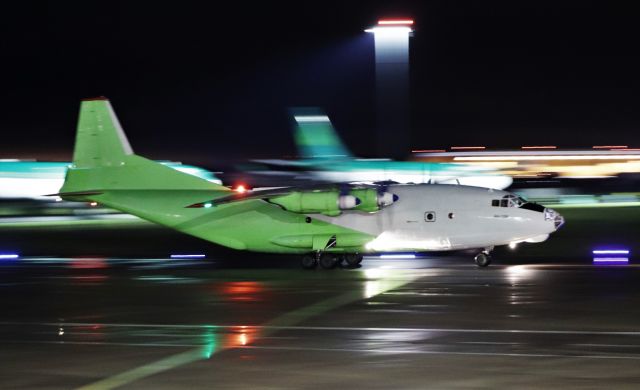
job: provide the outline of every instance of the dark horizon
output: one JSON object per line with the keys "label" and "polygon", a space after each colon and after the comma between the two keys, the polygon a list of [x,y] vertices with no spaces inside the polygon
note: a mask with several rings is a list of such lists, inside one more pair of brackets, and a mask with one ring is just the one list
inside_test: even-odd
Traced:
{"label": "dark horizon", "polygon": [[295,155],[287,109],[292,106],[322,106],[349,147],[358,155],[374,157],[375,93],[373,38],[362,31],[383,16],[406,16],[415,19],[415,35],[411,41],[411,148],[442,148],[454,145],[482,145],[492,148],[512,148],[531,143],[588,148],[597,144],[619,144],[640,147],[640,75],[640,56],[635,49],[640,12],[629,4],[611,5],[601,2],[545,2],[527,3],[431,1],[425,2],[300,3],[269,5],[166,4],[113,2],[107,5],[73,2],[5,6],[1,30],[3,81],[1,128],[3,137],[0,159],[13,157],[68,160],[71,155],[79,102],[82,98],[104,95],[110,98],[135,151],[155,159],[172,159],[212,166],[218,159],[273,158]]}

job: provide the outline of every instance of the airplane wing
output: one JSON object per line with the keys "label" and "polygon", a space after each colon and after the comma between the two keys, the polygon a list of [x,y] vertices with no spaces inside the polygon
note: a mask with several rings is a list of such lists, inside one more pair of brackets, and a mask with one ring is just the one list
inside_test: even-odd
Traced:
{"label": "airplane wing", "polygon": [[225,196],[216,198],[209,201],[196,203],[186,206],[188,208],[203,208],[216,206],[224,204],[257,199],[267,199],[275,197],[288,195],[294,192],[319,192],[333,190],[338,190],[342,193],[347,193],[348,191],[360,189],[375,189],[380,192],[385,191],[386,185],[350,184],[335,184],[302,186],[292,187],[280,187],[260,189],[253,190],[242,193],[238,192]]}

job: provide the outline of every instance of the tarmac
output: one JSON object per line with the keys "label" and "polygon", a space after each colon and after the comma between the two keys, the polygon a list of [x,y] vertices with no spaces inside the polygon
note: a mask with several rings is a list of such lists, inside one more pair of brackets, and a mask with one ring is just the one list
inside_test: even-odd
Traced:
{"label": "tarmac", "polygon": [[635,265],[593,265],[591,259],[512,265],[517,261],[499,261],[485,269],[477,268],[469,258],[431,257],[412,259],[367,257],[359,269],[301,270],[293,259],[266,263],[262,257],[237,261],[226,253],[201,259],[77,257],[25,257],[1,260],[0,269],[0,384],[2,388],[83,389],[129,388],[308,389],[347,388],[366,389],[479,388],[637,388],[640,378],[640,269]]}

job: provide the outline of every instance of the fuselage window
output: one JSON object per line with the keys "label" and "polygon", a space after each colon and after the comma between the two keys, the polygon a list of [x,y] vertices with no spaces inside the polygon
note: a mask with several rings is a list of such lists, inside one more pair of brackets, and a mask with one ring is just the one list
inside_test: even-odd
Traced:
{"label": "fuselage window", "polygon": [[495,207],[499,207],[500,205],[500,200],[496,199],[494,199],[493,201],[492,199],[491,205]]}
{"label": "fuselage window", "polygon": [[434,222],[436,219],[436,215],[434,211],[427,211],[429,212],[425,212],[424,217],[425,221],[428,222]]}

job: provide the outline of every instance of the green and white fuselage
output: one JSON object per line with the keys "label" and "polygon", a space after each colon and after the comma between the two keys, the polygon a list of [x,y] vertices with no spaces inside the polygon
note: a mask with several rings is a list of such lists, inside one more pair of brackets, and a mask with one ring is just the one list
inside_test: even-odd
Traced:
{"label": "green and white fuselage", "polygon": [[215,183],[177,171],[134,154],[107,99],[100,98],[82,101],[73,165],[69,169],[60,194],[66,200],[94,201],[220,245],[241,250],[277,253],[356,253],[398,251],[442,251],[475,248],[483,249],[522,241],[537,242],[545,239],[563,222],[558,214],[542,207],[526,207],[527,203],[504,191],[456,185],[391,185],[383,188],[363,187],[305,190],[279,190],[243,196]]}

